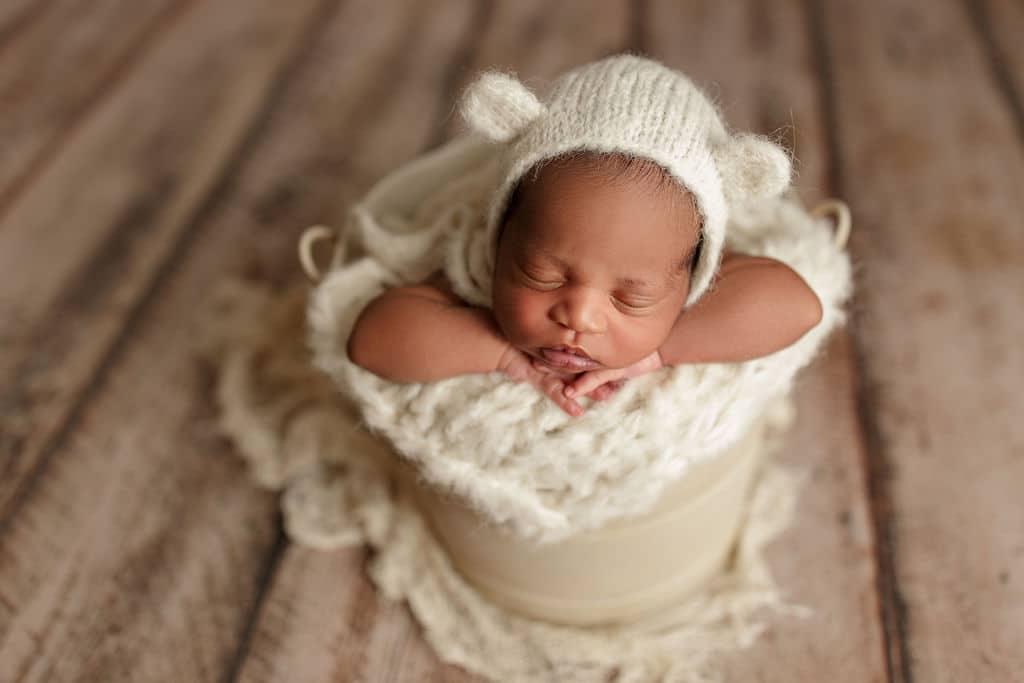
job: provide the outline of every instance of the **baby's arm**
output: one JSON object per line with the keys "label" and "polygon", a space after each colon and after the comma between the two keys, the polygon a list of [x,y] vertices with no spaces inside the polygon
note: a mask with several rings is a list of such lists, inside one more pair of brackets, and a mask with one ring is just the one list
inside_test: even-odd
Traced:
{"label": "baby's arm", "polygon": [[384,292],[365,307],[356,322],[348,343],[348,356],[354,363],[386,379],[402,383],[435,381],[463,374],[480,373],[498,370],[501,359],[509,345],[500,333],[489,311],[465,305],[435,279],[430,282],[411,286],[397,287]]}
{"label": "baby's arm", "polygon": [[822,306],[816,295],[799,275],[785,264],[773,259],[728,253],[724,258],[713,286],[697,303],[680,315],[659,352],[665,365],[688,363],[729,362],[748,360],[766,355],[790,346],[816,325],[822,319]]}
{"label": "baby's arm", "polygon": [[467,305],[453,293],[443,275],[437,274],[424,284],[389,289],[367,305],[358,318],[349,339],[347,351],[352,362],[386,379],[401,383],[437,381],[458,375],[499,371],[516,381],[529,382],[569,414],[580,415],[583,409],[576,401],[564,395],[564,379],[538,369],[528,356],[511,345],[502,335],[489,310]]}

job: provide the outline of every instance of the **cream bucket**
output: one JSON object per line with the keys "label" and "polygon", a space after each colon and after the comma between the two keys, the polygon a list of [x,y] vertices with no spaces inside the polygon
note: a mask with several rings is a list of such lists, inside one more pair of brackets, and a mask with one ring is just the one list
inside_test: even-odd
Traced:
{"label": "cream bucket", "polygon": [[656,506],[643,516],[619,520],[595,530],[579,533],[557,543],[537,545],[492,525],[458,499],[417,482],[407,465],[397,467],[400,483],[408,489],[457,570],[484,596],[512,611],[551,622],[581,626],[630,621],[667,606],[697,590],[725,564],[741,524],[748,495],[763,446],[764,419],[763,415],[737,444],[708,462],[697,465],[666,489]]}

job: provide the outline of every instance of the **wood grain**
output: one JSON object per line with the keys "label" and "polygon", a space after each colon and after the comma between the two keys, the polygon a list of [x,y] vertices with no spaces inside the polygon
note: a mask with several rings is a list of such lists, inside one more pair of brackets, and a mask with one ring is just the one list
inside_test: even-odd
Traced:
{"label": "wood grain", "polygon": [[0,344],[0,463],[0,520],[11,514],[18,494],[53,444],[161,263],[168,257],[222,179],[257,117],[272,84],[319,0],[285,4],[268,1],[240,13],[235,3],[204,2],[175,23],[141,63],[63,147],[58,161],[49,165],[0,222]]}
{"label": "wood grain", "polygon": [[894,681],[1015,680],[1024,663],[1024,551],[1024,517],[1019,504],[1019,483],[1024,475],[1024,400],[1019,389],[1024,363],[1019,341],[1024,331],[1020,292],[1024,291],[1024,233],[1019,228],[1024,205],[1024,162],[1012,112],[1000,91],[966,9],[959,3],[903,2],[827,4],[823,7],[825,37],[831,51],[841,187],[858,219],[851,246],[864,265],[860,275],[861,314],[857,324],[858,357],[866,377],[863,400],[875,502],[894,580],[885,595]]}
{"label": "wood grain", "polygon": [[[266,203],[272,220],[288,215],[296,229],[314,221],[341,225],[348,207],[382,174],[416,155],[436,133],[439,123],[451,110],[451,90],[467,54],[473,51],[483,16],[473,2],[436,2],[429,12],[413,12],[398,2],[382,6],[369,0],[349,4],[333,23],[310,61],[316,66],[302,75],[299,88],[305,94],[284,110],[278,138],[282,147],[297,157],[292,164],[310,175],[279,178]],[[285,551],[243,653],[240,681],[319,680],[403,681],[408,680],[466,680],[460,669],[441,663],[425,641],[407,608],[383,599],[363,572],[364,548],[320,553],[289,544]],[[289,282],[300,276],[293,254],[297,232],[293,229],[283,251],[266,252],[260,272]],[[343,59],[356,31],[368,41],[356,59]],[[319,135],[295,135],[296,128],[319,131]],[[381,87],[394,79],[402,82],[402,88]]]}
{"label": "wood grain", "polygon": [[8,45],[23,35],[33,23],[43,16],[53,3],[53,0],[7,0],[0,5],[0,54],[6,49]]}
{"label": "wood grain", "polygon": [[17,27],[17,40],[5,50],[0,65],[0,146],[5,152],[0,158],[0,217],[20,190],[48,164],[77,128],[77,123],[116,86],[167,26],[188,6],[188,2],[134,2],[130,0],[98,0],[87,3],[65,0],[57,3],[32,23]]}
{"label": "wood grain", "polygon": [[406,606],[382,600],[364,573],[365,550],[318,552],[290,545],[282,538],[275,495],[255,489],[228,444],[210,435],[212,369],[195,358],[216,285],[229,273],[282,287],[302,278],[293,252],[299,231],[311,222],[341,223],[345,211],[381,174],[459,131],[451,98],[480,67],[513,68],[533,86],[579,62],[630,47],[663,59],[710,87],[734,127],[776,134],[799,158],[797,187],[808,202],[834,193],[852,204],[858,289],[851,335],[838,333],[796,385],[797,417],[783,460],[809,473],[794,526],[769,549],[769,560],[789,599],[817,610],[808,620],[780,616],[753,649],[719,658],[728,681],[1015,681],[1024,659],[1024,515],[1018,502],[1024,450],[1020,292],[1024,290],[1024,112],[1024,12],[1019,3],[904,0],[865,3],[649,2],[478,3],[468,0],[416,3],[348,0],[336,15],[330,2],[10,0],[0,6],[0,432],[0,681],[477,680],[436,658]]}
{"label": "wood grain", "polygon": [[[476,53],[465,58],[451,91],[458,92],[481,70],[490,69],[514,72],[524,83],[540,92],[554,77],[584,61],[617,53],[627,48],[632,37],[628,32],[638,8],[618,1],[601,4],[599,21],[595,21],[593,3],[575,1],[552,3],[540,8],[535,2],[497,3],[485,39],[478,42]],[[442,132],[432,143],[436,144],[466,129],[452,106],[442,123]],[[601,28],[590,35],[572,35],[571,27],[590,26]],[[574,44],[578,42],[582,43],[578,49]]]}
{"label": "wood grain", "polygon": [[[388,53],[367,55],[369,73],[404,71],[412,64],[445,65],[448,73],[424,73],[408,79],[405,110],[431,111],[436,119],[411,119],[400,112],[389,118],[349,120],[332,139],[321,145],[327,150],[346,150],[348,167],[368,170],[354,180],[346,175],[337,176],[339,184],[362,191],[398,162],[412,157],[433,141],[438,128],[449,134],[460,125],[450,119],[455,94],[473,73],[490,66],[512,67],[527,80],[552,77],[568,66],[603,55],[628,39],[627,3],[603,3],[601,20],[592,22],[585,37],[575,32],[589,5],[581,2],[551,4],[535,1],[497,4],[484,23],[468,14],[469,5],[449,2],[435,5],[451,15],[440,24],[414,18],[422,27],[415,43],[385,31],[408,20],[384,17],[365,23],[361,29],[379,37],[373,44],[387,47]],[[294,679],[305,681],[361,680],[379,682],[478,680],[462,670],[442,662],[425,643],[420,628],[404,605],[391,603],[379,596],[362,571],[361,552],[316,553],[291,545],[285,551],[256,624],[240,678],[247,683]],[[328,112],[346,102],[344,96],[314,107]],[[332,222],[337,223],[348,203],[359,195],[349,195],[338,206]],[[352,72],[339,82],[358,82],[364,77]],[[405,44],[401,59],[390,53]],[[310,199],[294,197],[295,205],[300,206]],[[339,37],[330,44],[343,45],[346,41]],[[349,25],[341,19],[337,31]]]}
{"label": "wood grain", "polygon": [[[280,540],[276,498],[249,485],[239,463],[228,455],[226,444],[210,436],[210,377],[197,365],[195,343],[205,332],[196,308],[221,279],[227,258],[245,258],[235,246],[244,242],[250,223],[236,220],[233,233],[216,233],[216,223],[206,223],[220,241],[214,245],[200,243],[186,270],[172,259],[181,249],[153,253],[148,273],[136,273],[136,287],[152,286],[146,307],[128,319],[118,318],[125,335],[102,366],[103,374],[55,452],[35,471],[39,474],[19,500],[18,514],[6,522],[0,535],[0,681],[220,681],[229,670]],[[239,19],[238,12],[202,16],[223,51],[251,58],[228,69],[233,81],[248,85],[236,90],[222,84],[221,96],[242,98],[223,108],[236,114],[226,117],[217,106],[204,111],[222,135],[230,135],[243,103],[256,113],[266,104],[254,96],[243,72],[257,82],[283,74],[280,70],[323,19],[323,7],[309,3]],[[198,25],[177,36],[179,59],[195,47],[194,39],[205,34]],[[259,43],[262,59],[246,52]],[[192,170],[201,175],[213,172],[201,166]],[[213,74],[217,60],[204,64]],[[183,136],[184,130],[162,132]]]}
{"label": "wood grain", "polygon": [[247,650],[240,681],[388,681],[477,680],[456,668],[441,664],[420,633],[419,627],[404,604],[383,600],[365,573],[366,551],[362,548],[325,552],[291,545],[285,552],[277,571],[270,596],[260,612],[251,649]]}
{"label": "wood grain", "polygon": [[993,0],[967,4],[979,34],[980,41],[987,52],[994,79],[1006,99],[1007,107],[1013,112],[1019,137],[1024,142],[1024,44],[1020,39],[1024,26],[1024,4]]}
{"label": "wood grain", "polygon": [[[798,415],[781,454],[781,461],[807,475],[793,526],[770,547],[769,560],[786,598],[815,610],[811,618],[776,617],[766,635],[750,650],[730,653],[721,658],[726,681],[883,681],[886,677],[872,554],[874,548],[862,464],[863,456],[854,396],[856,378],[847,330],[838,330],[813,364],[800,373],[794,392]],[[770,11],[760,2],[684,4],[666,1],[650,3],[642,34],[644,48],[655,57],[686,72],[715,98],[732,128],[769,134],[797,154],[796,188],[808,204],[830,195],[826,177],[828,154],[817,73],[807,17],[800,2],[773,2]]]}

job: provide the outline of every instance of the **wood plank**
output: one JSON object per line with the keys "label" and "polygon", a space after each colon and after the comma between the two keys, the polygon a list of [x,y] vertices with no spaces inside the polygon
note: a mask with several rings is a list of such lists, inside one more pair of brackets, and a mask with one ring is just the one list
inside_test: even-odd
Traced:
{"label": "wood plank", "polygon": [[[720,661],[726,681],[880,681],[886,679],[872,556],[873,542],[862,462],[863,454],[854,401],[855,375],[847,330],[839,330],[816,360],[799,375],[794,394],[798,415],[780,455],[780,461],[808,474],[792,526],[768,550],[771,567],[786,598],[815,610],[811,618],[779,617],[773,619],[768,632],[750,650],[724,654]],[[761,2],[684,4],[667,1],[650,3],[642,35],[646,51],[690,75],[718,101],[730,126],[771,135],[795,152],[798,161],[795,186],[808,205],[830,195],[826,173],[828,154],[815,60],[803,4],[795,1],[773,3],[770,10]]]}
{"label": "wood plank", "polygon": [[204,2],[181,18],[119,89],[89,119],[0,222],[0,403],[0,512],[0,519],[10,514],[19,494],[67,420],[116,337],[160,266],[203,208],[203,202],[217,186],[255,120],[278,71],[317,0],[286,4],[264,0],[240,13],[235,2]]}
{"label": "wood plank", "polygon": [[112,89],[164,29],[189,3],[163,1],[135,3],[131,0],[97,0],[86,4],[73,0],[62,0],[38,20],[20,29],[16,40],[4,52],[0,65],[0,145],[5,150],[0,159],[0,216],[9,207],[15,195],[52,160],[61,146],[76,129],[76,123]]}
{"label": "wood plank", "polygon": [[1024,4],[1007,2],[999,0],[986,0],[985,2],[968,4],[983,44],[987,49],[994,77],[1007,100],[1007,106],[1013,111],[1020,137],[1024,141],[1024,43],[1020,40],[1024,27]]}
{"label": "wood plank", "polygon": [[876,510],[891,553],[886,571],[892,574],[886,613],[894,681],[1016,680],[1024,663],[1024,517],[1020,505],[1020,481],[1024,480],[1024,398],[1018,388],[1024,365],[1019,339],[1024,333],[1020,294],[1024,289],[1024,235],[1019,226],[1024,207],[1024,158],[1014,116],[998,86],[968,13],[961,3],[902,0],[895,2],[828,4],[823,6],[824,38],[831,52],[841,186],[859,220],[851,244],[862,264],[857,342],[866,380],[863,397]]}
{"label": "wood plank", "polygon": [[[209,219],[206,240],[198,239],[190,260],[163,268],[149,285],[151,306],[131,317],[127,334],[114,348],[92,401],[82,409],[56,453],[44,462],[33,487],[25,491],[17,515],[0,529],[0,680],[45,681],[73,679],[87,681],[220,681],[232,668],[237,648],[264,585],[281,538],[274,495],[254,489],[223,441],[210,436],[210,382],[196,361],[196,341],[205,333],[196,302],[205,302],[230,259],[244,260],[252,255],[237,245],[246,244],[253,224],[231,203]],[[290,68],[324,20],[331,4],[291,3],[287,12],[269,6],[242,16],[217,2],[212,13],[195,15],[203,24],[177,36],[192,50],[214,32],[219,50],[247,59],[222,63],[200,50],[210,74],[223,70],[221,97],[251,98],[254,81],[276,79],[290,83]],[[224,111],[241,104],[208,106],[205,112],[222,134],[234,135]],[[166,137],[204,132],[187,118],[163,123],[187,127],[162,131]],[[229,214],[235,217],[232,231],[216,231]],[[248,83],[237,91],[223,81]],[[185,241],[176,253],[183,255],[190,243]],[[199,166],[197,175],[212,172]],[[264,154],[256,163],[272,161]]]}
{"label": "wood plank", "polygon": [[[437,45],[455,44],[458,36],[470,33],[471,3],[452,4],[439,12],[409,15],[397,2],[385,13],[373,2],[353,2],[319,41],[305,71],[289,78],[289,95],[218,213],[205,216],[185,264],[163,273],[171,280],[153,295],[154,307],[132,321],[140,327],[125,344],[100,393],[90,404],[66,451],[53,458],[0,546],[0,593],[14,612],[7,650],[0,650],[0,659],[27,670],[30,681],[72,670],[94,678],[204,680],[231,673],[223,663],[230,633],[241,633],[240,617],[259,588],[260,559],[270,546],[272,501],[256,492],[232,458],[226,476],[205,469],[215,450],[174,436],[188,431],[202,386],[189,370],[191,340],[202,336],[197,308],[225,272],[248,272],[273,281],[301,278],[293,252],[298,230],[311,221],[339,222],[344,208],[374,177],[420,145],[445,106],[439,83],[448,78],[451,54]],[[142,541],[130,527],[131,511],[120,504],[142,505],[137,492],[119,490],[141,483],[150,499],[162,500],[171,488],[181,503],[144,521],[153,556],[179,550],[163,538],[169,535],[190,546],[165,571],[161,561],[140,568],[131,553],[108,549],[105,561],[83,550],[72,568],[65,554],[51,559],[32,544],[58,549],[70,534],[99,530],[131,549]],[[413,623],[405,620],[365,634],[373,643],[359,643],[381,658],[370,663],[385,671],[397,648],[403,672],[437,667],[423,643],[417,661]],[[124,612],[102,608],[111,598],[111,576],[139,580],[143,571],[154,571],[158,577],[132,591],[130,601],[144,613],[128,632],[116,633]],[[333,570],[335,556],[316,554],[326,565],[332,592],[347,579]],[[212,527],[229,536],[244,532],[256,538],[228,537],[223,559],[209,534]],[[141,655],[139,635],[159,630],[163,642]],[[135,458],[130,447],[143,439],[157,442],[159,452]],[[108,492],[102,512],[88,509],[93,489]],[[189,616],[189,608],[214,600],[220,611]],[[237,591],[224,597],[222,579],[240,573]],[[70,639],[72,635],[101,653],[88,660]],[[409,82],[400,90],[378,76],[391,71]],[[409,125],[409,112],[432,111],[419,125]],[[183,505],[194,513],[184,523],[174,517]],[[65,589],[57,615],[51,594]],[[209,588],[188,577],[212,575]],[[98,449],[80,447],[79,440],[98,443]],[[229,499],[226,511],[216,507],[223,496]],[[87,623],[71,635],[68,624]],[[120,670],[108,653],[119,652]],[[352,45],[374,45],[359,53]],[[133,388],[143,376],[145,391]],[[193,490],[200,474],[204,485]]]}
{"label": "wood plank", "polygon": [[[240,678],[247,683],[293,679],[306,682],[346,680],[387,681],[440,680],[452,682],[478,678],[440,661],[425,643],[420,628],[407,609],[381,598],[362,570],[363,551],[349,550],[323,554],[290,545],[285,551],[256,624]],[[446,136],[460,126],[450,119],[454,94],[478,70],[491,66],[512,67],[526,79],[550,78],[571,65],[601,56],[628,39],[628,2],[602,4],[602,19],[590,23],[585,37],[578,34],[579,18],[591,6],[585,2],[547,3],[535,1],[497,4],[482,28],[464,18],[427,23],[420,31],[432,31],[405,48],[410,64],[434,63],[444,57],[449,74],[424,75],[408,83],[418,83],[406,105],[392,109],[389,116],[352,122],[338,128],[338,139],[325,145],[329,149],[347,148],[349,166],[365,170],[353,187],[349,181],[337,184],[358,191],[343,197],[331,222],[338,225],[345,207],[382,174],[431,143],[439,126]],[[366,54],[362,69],[374,73],[397,69],[393,55]],[[468,10],[464,4],[443,3],[434,7],[461,16]],[[409,117],[408,111],[435,111],[436,119]],[[385,28],[409,23],[384,17]],[[328,112],[346,102],[340,97],[335,104],[318,106]],[[382,29],[371,22],[361,30],[375,34]],[[343,45],[350,41],[339,36],[330,44]],[[390,46],[393,38],[367,44]],[[338,63],[336,59],[323,57],[324,64]],[[356,71],[344,80],[362,78]],[[450,33],[450,26],[459,26],[459,33]],[[382,145],[388,149],[382,159],[379,150]]]}
{"label": "wood plank", "polygon": [[[495,8],[496,21],[504,22],[503,30],[489,30],[473,55],[468,55],[452,90],[459,93],[480,70],[489,69],[516,72],[526,79],[529,86],[539,85],[586,60],[595,59],[622,51],[627,48],[632,37],[628,30],[638,9],[616,2],[601,5],[600,31],[586,37],[587,45],[580,52],[561,42],[569,39],[572,27],[596,25],[593,3],[575,2],[550,3],[543,11],[535,3],[527,2],[508,7],[503,4]],[[466,129],[453,106],[443,121],[443,128],[435,144]],[[572,36],[571,41],[583,40],[584,36]],[[553,33],[560,39],[551,39]],[[611,32],[606,27],[616,27]]]}
{"label": "wood plank", "polygon": [[[349,204],[366,190],[380,175],[413,156],[433,138],[439,120],[450,111],[453,74],[457,73],[465,54],[472,49],[480,20],[479,7],[467,1],[435,4],[431,13],[416,13],[398,3],[387,5],[387,12],[374,12],[372,21],[358,21],[368,9],[358,4],[338,20],[314,61],[320,64],[346,64],[331,80],[375,92],[380,73],[404,73],[406,87],[389,93],[393,100],[384,100],[382,108],[350,110],[351,95],[335,90],[314,91],[315,103],[297,102],[295,116],[306,110],[321,111],[324,118],[344,122],[330,127],[327,139],[310,139],[298,149],[314,158],[303,163],[323,166],[323,188],[336,197],[339,186],[345,192],[332,206],[335,215],[316,219],[340,225]],[[285,552],[253,633],[240,674],[243,681],[281,680],[290,677],[304,680],[465,680],[459,669],[440,662],[424,640],[405,605],[391,603],[379,596],[363,570],[364,549],[324,553],[289,545]],[[375,37],[357,59],[342,62],[334,53],[351,42],[353,30]],[[301,210],[317,196],[315,189],[311,195],[294,195],[290,189],[274,193],[292,198],[292,210]],[[285,274],[292,280],[300,276],[292,260]],[[321,73],[310,76],[313,83],[325,79]],[[426,112],[412,118],[408,112]]]}
{"label": "wood plank", "polygon": [[404,604],[384,600],[364,573],[366,553],[362,547],[325,552],[292,545],[286,551],[277,572],[269,598],[260,612],[251,650],[247,654],[240,680],[245,682],[294,680],[311,681],[451,681],[476,680],[459,669],[441,664],[420,633],[419,627]]}
{"label": "wood plank", "polygon": [[0,5],[0,55],[8,45],[21,35],[52,6],[54,0],[7,0]]}

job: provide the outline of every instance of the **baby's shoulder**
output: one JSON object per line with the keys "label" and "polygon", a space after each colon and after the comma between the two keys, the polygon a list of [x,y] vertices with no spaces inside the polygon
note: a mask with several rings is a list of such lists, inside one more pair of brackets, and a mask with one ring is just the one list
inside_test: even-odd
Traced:
{"label": "baby's shoulder", "polygon": [[443,270],[437,270],[425,280],[420,285],[437,291],[443,298],[447,302],[454,305],[464,305],[465,302],[455,293],[451,284]]}
{"label": "baby's shoulder", "polygon": [[723,251],[723,253],[719,268],[720,273],[729,271],[736,268],[759,263],[774,262],[774,259],[733,251]]}

